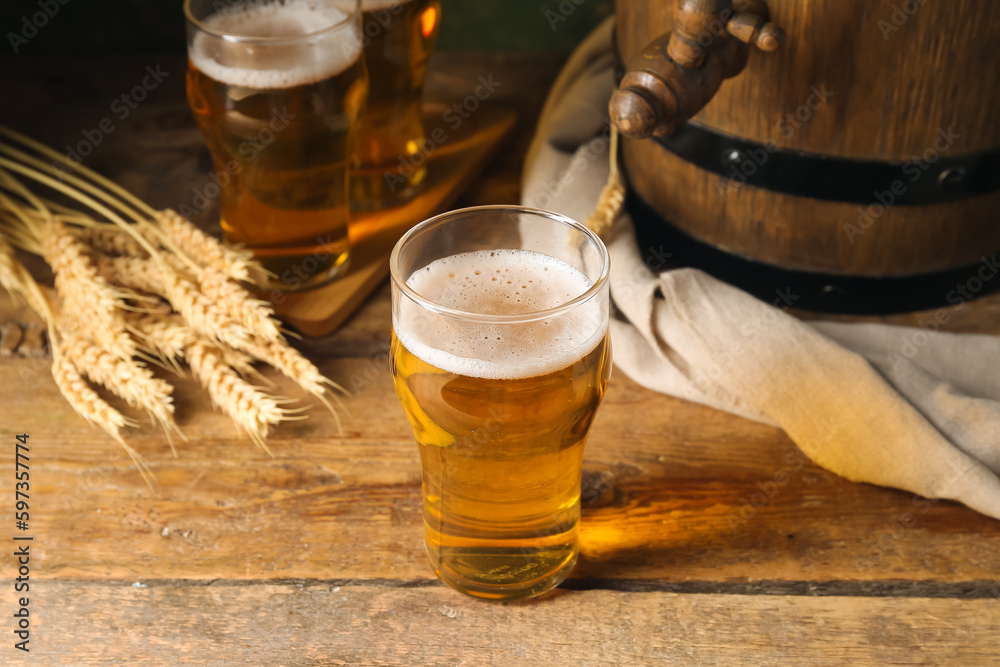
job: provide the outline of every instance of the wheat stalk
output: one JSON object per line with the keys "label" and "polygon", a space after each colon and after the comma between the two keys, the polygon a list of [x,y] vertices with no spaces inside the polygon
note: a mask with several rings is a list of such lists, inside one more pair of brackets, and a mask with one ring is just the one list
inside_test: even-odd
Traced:
{"label": "wheat stalk", "polygon": [[87,421],[101,428],[121,445],[136,466],[147,485],[151,488],[155,477],[145,460],[131,447],[125,442],[120,432],[124,426],[137,428],[138,424],[124,416],[99,397],[87,384],[70,361],[66,359],[61,350],[61,345],[50,338],[53,355],[52,375],[59,390],[74,410]]}
{"label": "wheat stalk", "polygon": [[54,326],[55,317],[48,299],[28,271],[16,260],[12,247],[0,233],[0,282],[9,292],[20,294],[26,298],[32,308],[46,320],[53,359],[51,370],[55,384],[74,411],[90,423],[98,426],[121,444],[136,466],[144,480],[151,489],[155,477],[142,457],[123,440],[120,429],[127,426],[134,427],[138,426],[104,401],[89,387],[62,351],[62,345]]}
{"label": "wheat stalk", "polygon": [[248,383],[226,364],[224,356],[214,344],[204,340],[196,340],[185,346],[185,355],[194,375],[208,391],[215,405],[227,414],[262,448],[272,454],[265,441],[270,427],[284,421],[300,418],[292,416],[293,411],[280,407],[278,403],[288,400],[271,397]]}
{"label": "wheat stalk", "polygon": [[13,248],[8,242],[4,234],[0,232],[0,283],[6,290],[12,294],[16,293],[21,294],[23,288],[20,277],[20,264],[15,257]]}
{"label": "wheat stalk", "polygon": [[133,313],[126,317],[127,324],[142,340],[142,346],[165,361],[175,362],[183,358],[185,346],[196,339],[196,334],[179,319],[173,316],[164,316],[151,314]]}
{"label": "wheat stalk", "polygon": [[[148,258],[149,254],[135,239],[115,226],[103,224],[98,226],[86,227],[75,230],[75,236],[95,250],[110,256]],[[58,216],[65,221],[66,217]]]}
{"label": "wheat stalk", "polygon": [[0,284],[12,295],[19,295],[36,312],[48,322],[52,319],[51,305],[41,289],[21,263],[15,256],[14,249],[4,234],[0,232]]}
{"label": "wheat stalk", "polygon": [[275,342],[284,340],[274,317],[274,312],[269,303],[252,297],[246,290],[222,273],[206,271],[198,281],[203,293],[210,299],[219,305],[232,319],[254,335],[264,340]]}
{"label": "wheat stalk", "polygon": [[250,335],[247,330],[235,322],[217,305],[200,292],[194,284],[170,268],[164,268],[149,260],[127,257],[102,257],[98,263],[98,272],[110,281],[120,285],[160,295],[166,298],[177,312],[181,314],[191,329],[208,338],[237,347]]}
{"label": "wheat stalk", "polygon": [[[292,400],[271,395],[244,379],[252,376],[267,382],[253,365],[256,358],[266,361],[323,401],[340,420],[327,399],[328,388],[343,390],[322,375],[314,365],[286,343],[270,305],[254,297],[237,283],[263,270],[251,262],[251,252],[224,246],[171,210],[156,211],[114,183],[33,140],[1,126],[0,134],[22,145],[17,149],[0,139],[0,285],[23,299],[46,320],[52,352],[54,381],[72,407],[89,422],[102,428],[125,448],[148,484],[153,477],[150,468],[122,438],[122,428],[138,426],[103,400],[83,378],[104,385],[133,406],[147,410],[167,431],[176,430],[171,384],[157,378],[133,356],[157,363],[157,357],[178,372],[184,358],[218,407],[267,452],[268,431],[282,421],[306,418],[284,405]],[[45,292],[16,258],[15,248],[40,255],[54,268],[56,289]],[[41,195],[21,184],[21,177],[64,196],[87,208],[79,210]],[[133,289],[159,296],[170,302],[166,312],[155,312],[150,300]],[[56,169],[59,162],[71,169]]]}
{"label": "wheat stalk", "polygon": [[[154,248],[137,229],[149,224],[119,200],[100,189],[86,183],[83,189],[96,195],[97,200],[78,190],[74,190],[52,175],[65,176],[54,168],[39,161],[33,161],[42,171],[4,157],[0,157],[0,184],[19,194],[41,214],[44,221],[52,220],[52,213],[41,200],[3,170],[7,169],[27,177],[40,184],[62,193],[88,207],[128,233],[152,256],[158,257]],[[130,224],[102,202],[107,202],[113,207],[124,211],[136,221],[137,225]],[[12,134],[7,128],[0,126],[0,134]],[[65,162],[65,156],[56,155]],[[71,181],[78,182],[75,177],[71,177]],[[36,237],[41,235],[35,230]],[[108,184],[105,178],[101,180]]]}
{"label": "wheat stalk", "polygon": [[121,359],[131,358],[136,351],[134,342],[127,334],[121,312],[125,308],[122,291],[113,289],[97,271],[83,245],[58,219],[52,219],[41,228],[42,236],[40,240],[46,259],[56,274],[55,284],[57,292],[63,300],[65,312],[73,313],[78,319],[85,317],[91,328],[95,340],[105,349]]}
{"label": "wheat stalk", "polygon": [[197,228],[173,210],[167,209],[156,213],[155,218],[159,223],[164,235],[180,249],[203,265],[225,274],[235,280],[249,282],[251,278],[252,254],[248,251],[224,246],[216,239]]}
{"label": "wheat stalk", "polygon": [[327,392],[327,387],[346,394],[342,387],[325,377],[314,364],[285,342],[264,341],[252,338],[242,343],[238,347],[252,356],[272,366],[284,375],[291,379],[303,389],[319,399],[331,412],[335,418],[339,431],[343,430],[339,415],[327,399],[329,394],[339,406],[343,407],[336,394]]}
{"label": "wheat stalk", "polygon": [[622,213],[626,192],[619,172],[618,161],[618,131],[616,126],[612,124],[610,138],[609,155],[610,167],[608,180],[600,193],[595,209],[585,221],[585,225],[601,237],[606,239],[615,221]]}
{"label": "wheat stalk", "polygon": [[140,407],[150,413],[163,427],[168,434],[172,430],[182,435],[173,420],[174,409],[171,386],[163,380],[155,377],[148,369],[133,361],[116,358],[77,333],[61,331],[64,352],[76,369],[92,381],[104,386],[125,400],[132,407]]}

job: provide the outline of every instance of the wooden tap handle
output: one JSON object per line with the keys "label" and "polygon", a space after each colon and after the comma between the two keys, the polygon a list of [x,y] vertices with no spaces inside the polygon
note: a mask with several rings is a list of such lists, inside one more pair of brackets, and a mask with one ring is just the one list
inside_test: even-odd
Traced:
{"label": "wooden tap handle", "polygon": [[732,0],[677,0],[672,31],[660,36],[645,47],[631,63],[609,103],[610,118],[623,135],[638,139],[654,136],[667,136],[700,111],[710,100],[725,79],[735,76],[745,67],[749,54],[748,43],[768,52],[778,49],[784,41],[785,31],[766,20],[769,15],[765,0],[745,0],[746,11],[733,12]]}
{"label": "wooden tap handle", "polygon": [[642,139],[652,136],[661,123],[660,114],[655,100],[651,100],[649,96],[640,90],[625,88],[614,93],[609,103],[609,111],[611,120],[624,135],[638,139]]}
{"label": "wooden tap handle", "polygon": [[757,46],[761,50],[765,52],[772,52],[778,49],[785,41],[785,31],[774,23],[766,22],[759,16],[748,12],[735,12],[726,25],[726,31],[735,38],[745,43]]}

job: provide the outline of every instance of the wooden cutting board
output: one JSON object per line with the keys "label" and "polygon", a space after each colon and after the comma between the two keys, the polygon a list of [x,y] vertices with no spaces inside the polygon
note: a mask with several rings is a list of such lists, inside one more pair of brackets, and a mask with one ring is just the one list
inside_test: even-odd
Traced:
{"label": "wooden cutting board", "polygon": [[[352,248],[349,270],[330,284],[308,292],[284,295],[272,301],[279,317],[305,335],[315,337],[330,333],[343,323],[389,273],[388,258],[396,242],[410,227],[446,209],[479,174],[516,124],[516,114],[512,109],[496,106],[483,106],[456,128],[447,132],[447,138],[428,155],[426,183],[420,194],[405,205],[380,211],[353,213],[349,232]],[[425,127],[438,127],[448,108],[437,104],[429,104],[424,107]]]}

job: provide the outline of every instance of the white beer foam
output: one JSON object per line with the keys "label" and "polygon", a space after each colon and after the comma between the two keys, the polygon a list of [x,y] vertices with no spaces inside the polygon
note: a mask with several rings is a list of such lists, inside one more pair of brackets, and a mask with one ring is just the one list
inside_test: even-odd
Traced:
{"label": "white beer foam", "polygon": [[[595,298],[569,312],[544,320],[514,325],[463,321],[430,314],[404,297],[394,327],[397,338],[414,355],[429,364],[447,372],[486,379],[516,379],[533,377],[565,368],[594,349],[607,330],[607,319],[602,310],[602,300]],[[533,251],[505,249],[460,254],[440,259],[414,273],[406,283],[410,288],[433,303],[467,312],[486,314],[522,314],[557,307],[585,293],[592,285],[583,273],[563,261]]]}
{"label": "white beer foam", "polygon": [[[361,54],[362,42],[357,27],[350,25],[294,43],[279,45],[256,44],[252,45],[229,42],[202,32],[196,33],[189,55],[195,67],[213,79],[229,85],[265,89],[281,89],[318,82],[342,72],[355,63]],[[209,16],[203,23],[208,30],[251,37],[297,37],[311,34],[342,22],[348,15],[341,10],[308,0],[285,0],[285,2],[253,2]]]}

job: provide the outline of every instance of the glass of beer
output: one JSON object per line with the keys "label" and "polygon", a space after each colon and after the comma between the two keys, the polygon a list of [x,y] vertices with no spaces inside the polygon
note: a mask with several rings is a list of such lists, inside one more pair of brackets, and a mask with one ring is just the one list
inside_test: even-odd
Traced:
{"label": "glass of beer", "polygon": [[582,460],[585,443],[611,371],[608,276],[609,259],[602,241],[583,225],[561,215],[534,209],[498,206],[463,209],[432,218],[413,228],[399,241],[391,256],[393,334],[390,359],[393,382],[420,448],[426,550],[436,575],[452,588],[483,599],[511,599],[536,596],[560,584],[577,562]]}
{"label": "glass of beer", "polygon": [[356,164],[351,177],[351,205],[357,210],[374,210],[404,204],[417,193],[426,176],[426,148],[422,112],[422,94],[428,59],[437,37],[441,3],[437,0],[362,0],[362,24],[365,57],[370,77],[368,104],[362,117],[355,152]]}
{"label": "glass of beer", "polygon": [[320,286],[337,276],[346,266],[349,255],[349,171],[358,119],[367,98],[368,79],[363,58],[359,0],[184,0],[188,40],[187,97],[211,152],[221,203],[221,223],[227,240],[249,246],[268,274],[258,277],[258,284],[270,290],[297,291]]}

